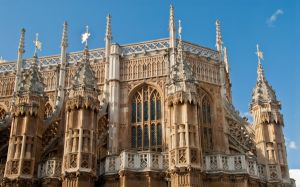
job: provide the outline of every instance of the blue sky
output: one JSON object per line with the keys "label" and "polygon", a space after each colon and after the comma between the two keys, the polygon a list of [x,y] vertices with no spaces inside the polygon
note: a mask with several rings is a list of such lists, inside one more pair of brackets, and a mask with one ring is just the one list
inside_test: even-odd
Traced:
{"label": "blue sky", "polygon": [[282,111],[285,121],[285,135],[287,140],[288,158],[290,168],[300,168],[300,140],[299,136],[300,128],[298,118],[300,114],[300,88],[299,84],[300,64],[299,38],[300,28],[300,3],[296,0],[191,0],[176,0],[172,1],[164,0],[101,0],[82,1],[60,0],[45,1],[35,0],[20,1],[14,0],[0,0],[0,56],[7,60],[15,60],[16,56],[20,31],[21,27],[26,27],[26,52],[25,57],[31,57],[33,53],[33,41],[37,31],[43,44],[43,50],[38,54],[42,56],[60,53],[60,43],[63,21],[67,20],[69,24],[69,51],[83,50],[80,37],[84,31],[85,25],[89,25],[91,36],[89,42],[89,48],[104,47],[105,17],[109,12],[112,16],[113,41],[122,44],[168,37],[168,19],[170,2],[175,4],[175,17],[182,20],[183,32],[183,39],[212,48],[215,48],[215,21],[218,17],[221,21],[224,44],[228,49],[231,71],[233,98],[235,106],[243,115],[247,115],[252,89],[255,85],[256,77],[257,58],[255,54],[257,42],[259,43],[264,54],[263,64],[267,78],[275,90],[279,99],[282,103]]}

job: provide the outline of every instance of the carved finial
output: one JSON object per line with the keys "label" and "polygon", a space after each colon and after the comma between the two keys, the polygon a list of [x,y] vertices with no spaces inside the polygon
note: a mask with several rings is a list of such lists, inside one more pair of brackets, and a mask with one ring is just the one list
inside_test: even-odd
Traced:
{"label": "carved finial", "polygon": [[109,13],[106,18],[106,36],[105,34],[106,38],[104,39],[109,40],[107,39],[111,40],[112,35],[111,26],[111,16]]}
{"label": "carved finial", "polygon": [[63,33],[61,43],[61,47],[66,47],[64,48],[68,47],[68,24],[65,20],[63,27]]}
{"label": "carved finial", "polygon": [[228,58],[227,49],[225,46],[223,49],[224,56],[224,60],[225,66],[227,73],[229,73],[229,65]]}
{"label": "carved finial", "polygon": [[264,52],[260,51],[258,43],[256,46],[257,50],[256,54],[258,58],[258,66],[257,73],[258,75],[257,80],[259,81],[263,81],[265,79],[263,65],[262,67],[261,60],[263,60],[263,53]]}
{"label": "carved finial", "polygon": [[263,53],[264,52],[260,51],[258,43],[256,46],[257,50],[256,54],[258,58],[258,62],[260,65],[261,61],[262,59],[263,61]]}
{"label": "carved finial", "polygon": [[175,28],[174,15],[174,9],[173,5],[170,5],[170,12],[169,25],[170,45],[169,43],[170,47],[171,48],[175,48],[176,44]]}
{"label": "carved finial", "polygon": [[220,25],[220,21],[218,18],[216,21],[216,44],[217,52],[218,50],[221,54],[222,50],[222,43],[223,45],[222,38]]}
{"label": "carved finial", "polygon": [[25,53],[24,47],[25,45],[24,46],[25,40],[25,32],[26,32],[24,28],[21,29],[21,34],[19,44],[18,50],[20,54],[21,52],[22,54]]}
{"label": "carved finial", "polygon": [[181,36],[182,32],[181,20],[178,21],[179,24],[178,33],[180,41],[182,38],[182,34]]}
{"label": "carved finial", "polygon": [[80,39],[82,39],[82,43],[86,43],[85,44],[86,49],[88,46],[88,39],[90,35],[90,33],[88,31],[88,26],[86,26],[86,32],[82,34],[82,38]]}
{"label": "carved finial", "polygon": [[106,18],[106,27],[105,42],[105,57],[106,61],[108,61],[110,54],[110,48],[112,36],[111,25],[111,15],[109,14]]}
{"label": "carved finial", "polygon": [[40,42],[38,38],[39,34],[37,32],[36,34],[36,38],[34,42],[33,40],[33,42],[35,46],[34,57],[37,57],[37,50],[40,50],[41,52],[42,47],[42,43]]}
{"label": "carved finial", "polygon": [[177,49],[178,47],[178,57],[177,57],[179,62],[183,62],[183,51],[182,36],[182,31],[181,20],[179,20],[178,23],[179,24],[178,31],[179,39]]}

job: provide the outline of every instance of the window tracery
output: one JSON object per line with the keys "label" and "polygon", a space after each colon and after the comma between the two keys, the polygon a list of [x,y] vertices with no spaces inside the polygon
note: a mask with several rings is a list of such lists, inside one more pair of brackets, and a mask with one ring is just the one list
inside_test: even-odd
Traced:
{"label": "window tracery", "polygon": [[52,107],[48,102],[45,106],[44,119],[45,119],[51,116],[53,112],[53,108]]}
{"label": "window tracery", "polygon": [[156,151],[160,151],[162,143],[162,136],[161,113],[161,99],[160,95],[156,90],[149,86],[144,86],[136,92],[133,96],[131,100],[131,147],[140,150],[148,150],[148,149]]}
{"label": "window tracery", "polygon": [[6,116],[6,111],[2,108],[0,108],[0,121],[4,120]]}
{"label": "window tracery", "polygon": [[213,136],[212,131],[212,127],[211,122],[212,124],[211,109],[211,103],[207,95],[203,97],[201,104],[201,113],[200,117],[202,126],[202,146],[204,151],[207,152],[211,151],[213,148],[213,142],[212,140]]}

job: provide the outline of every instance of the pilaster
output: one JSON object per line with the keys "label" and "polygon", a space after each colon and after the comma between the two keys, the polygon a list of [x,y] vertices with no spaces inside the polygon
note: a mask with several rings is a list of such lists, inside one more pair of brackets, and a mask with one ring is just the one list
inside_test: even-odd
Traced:
{"label": "pilaster", "polygon": [[118,144],[119,146],[119,140],[118,135],[119,131],[120,119],[119,115],[120,111],[119,107],[120,103],[120,48],[118,44],[113,44],[111,47],[110,63],[109,70],[109,116],[108,114],[109,121],[109,130],[110,134],[109,139],[109,154],[118,154],[119,149]]}

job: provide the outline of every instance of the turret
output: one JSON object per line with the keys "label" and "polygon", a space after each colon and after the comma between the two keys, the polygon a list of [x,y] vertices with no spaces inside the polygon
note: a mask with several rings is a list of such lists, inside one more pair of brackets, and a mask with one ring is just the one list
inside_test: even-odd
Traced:
{"label": "turret", "polygon": [[259,46],[257,45],[258,64],[257,73],[257,82],[252,94],[252,100],[250,106],[250,110],[253,116],[253,123],[255,131],[255,138],[258,162],[264,166],[267,173],[267,180],[271,183],[276,183],[281,182],[286,183],[290,183],[286,153],[285,141],[283,131],[283,126],[284,126],[282,114],[280,113],[281,105],[279,101],[277,100],[275,92],[266,79],[261,61],[263,58],[263,53],[259,50]]}
{"label": "turret", "polygon": [[185,59],[185,54],[182,41],[182,32],[181,21],[179,21],[179,30],[178,28],[179,38],[177,48],[177,56],[176,61],[171,68],[170,79],[167,89],[168,109],[170,112],[169,121],[170,128],[169,161],[169,168],[171,172],[171,186],[198,186],[200,179],[200,173],[202,153],[200,137],[198,127],[198,101],[196,86],[197,82],[194,78],[191,68]]}
{"label": "turret", "polygon": [[[5,178],[4,182],[6,186],[35,186],[37,165],[40,160],[42,147],[41,146],[41,139],[43,130],[44,108],[47,98],[44,92],[44,88],[43,79],[37,64],[38,63],[37,50],[41,48],[41,43],[38,39],[38,34],[35,43],[35,52],[29,69],[25,69],[23,73],[21,74],[18,86],[16,92],[15,103],[12,108],[12,120],[11,129],[7,159],[4,177]],[[21,55],[24,47],[19,47],[20,53]]]}
{"label": "turret", "polygon": [[77,70],[72,81],[71,89],[66,102],[65,138],[63,162],[62,175],[63,173],[63,186],[68,186],[77,187],[86,185],[87,186],[94,186],[94,182],[96,178],[96,170],[97,156],[96,152],[97,122],[97,115],[99,111],[99,103],[98,99],[99,91],[97,87],[95,74],[90,64],[87,40],[90,35],[87,30],[82,36],[83,44],[85,41],[85,47],[82,60],[78,65]]}
{"label": "turret", "polygon": [[176,33],[174,17],[174,9],[173,5],[170,5],[170,9],[169,26],[169,41],[170,57],[170,62],[169,64],[171,69],[175,64],[176,62],[176,50],[175,52],[176,44]]}

